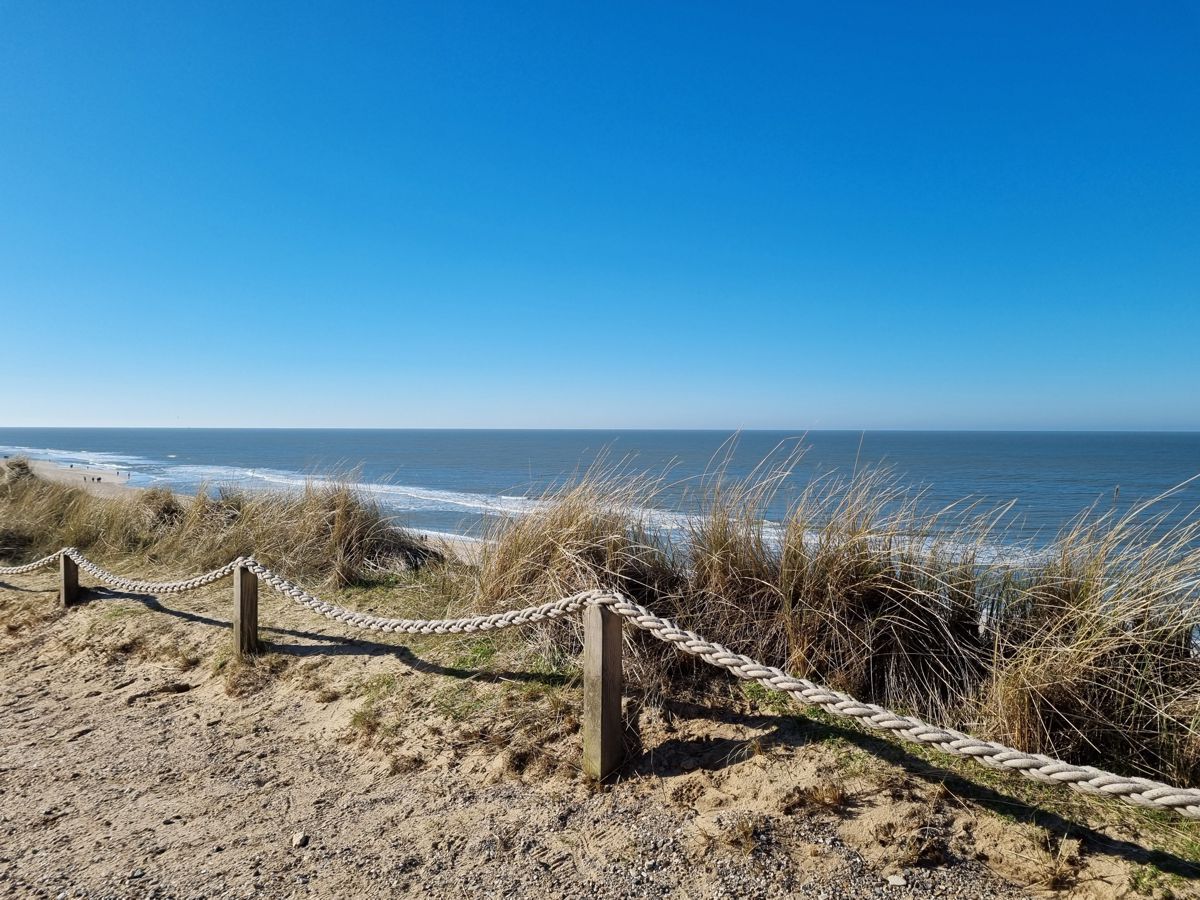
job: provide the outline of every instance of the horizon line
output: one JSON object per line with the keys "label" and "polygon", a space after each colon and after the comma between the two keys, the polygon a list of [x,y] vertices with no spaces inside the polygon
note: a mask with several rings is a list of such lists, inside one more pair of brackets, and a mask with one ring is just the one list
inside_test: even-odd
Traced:
{"label": "horizon line", "polygon": [[469,426],[287,425],[260,426],[208,425],[0,425],[0,430],[192,430],[237,431],[515,431],[542,432],[565,431],[596,432],[710,432],[731,433],[754,432],[788,432],[797,434],[838,432],[983,433],[1150,433],[1175,434],[1200,432],[1200,425],[1168,426],[1033,426],[1011,425],[972,427],[866,426],[651,426]]}

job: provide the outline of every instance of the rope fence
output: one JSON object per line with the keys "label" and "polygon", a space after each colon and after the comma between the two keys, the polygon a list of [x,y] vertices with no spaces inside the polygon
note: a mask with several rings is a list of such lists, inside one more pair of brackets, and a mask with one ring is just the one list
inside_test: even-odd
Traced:
{"label": "rope fence", "polygon": [[614,592],[587,591],[544,604],[490,615],[438,620],[391,619],[367,614],[328,603],[250,557],[242,557],[209,572],[184,580],[158,583],[132,580],[106,571],[71,546],[29,564],[0,568],[0,576],[28,574],[59,563],[62,602],[69,606],[79,602],[78,572],[125,591],[150,594],[176,594],[195,590],[228,577],[234,577],[234,640],[240,655],[257,651],[257,587],[259,579],[305,608],[347,625],[387,633],[420,634],[467,634],[536,623],[582,612],[584,623],[583,769],[593,778],[604,779],[623,764],[621,709],[621,629],[624,622],[737,677],[789,695],[800,702],[912,743],[935,748],[951,756],[971,759],[992,769],[1018,773],[1039,783],[1061,785],[1092,796],[1114,797],[1137,807],[1173,811],[1189,819],[1200,819],[1200,789],[1175,787],[1148,779],[1118,775],[1088,766],[1078,766],[1041,754],[1033,754],[899,714],[766,665],[687,630]]}

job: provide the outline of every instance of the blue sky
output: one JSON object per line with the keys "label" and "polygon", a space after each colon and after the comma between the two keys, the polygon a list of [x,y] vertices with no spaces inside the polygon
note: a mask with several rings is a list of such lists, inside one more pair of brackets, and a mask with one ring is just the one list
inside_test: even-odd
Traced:
{"label": "blue sky", "polygon": [[5,379],[0,425],[680,427],[1200,427],[1200,13],[1196,4],[730,4],[61,3],[0,2],[0,297]]}

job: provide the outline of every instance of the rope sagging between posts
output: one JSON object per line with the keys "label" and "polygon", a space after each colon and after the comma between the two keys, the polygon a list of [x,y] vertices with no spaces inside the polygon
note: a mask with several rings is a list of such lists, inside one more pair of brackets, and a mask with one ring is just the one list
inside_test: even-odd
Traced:
{"label": "rope sagging between posts", "polygon": [[74,548],[65,548],[33,562],[21,566],[0,567],[0,575],[14,575],[27,574],[47,567],[57,562],[60,557],[67,553],[67,551]]}
{"label": "rope sagging between posts", "polygon": [[387,633],[430,634],[456,634],[495,630],[559,618],[582,609],[587,603],[606,595],[597,591],[585,592],[538,606],[489,615],[452,619],[430,620],[393,619],[374,616],[335,605],[324,601],[266,567],[252,558],[245,558],[237,562],[264,580],[282,595],[313,611],[332,619],[358,627]]}
{"label": "rope sagging between posts", "polygon": [[910,716],[901,715],[764,664],[685,629],[618,594],[601,591],[587,591],[542,605],[490,615],[438,620],[389,619],[351,610],[324,601],[248,556],[240,558],[218,568],[186,580],[159,583],[135,581],[114,574],[91,562],[77,548],[69,547],[24,566],[0,567],[0,576],[26,574],[52,565],[65,555],[96,579],[124,590],[141,593],[182,593],[212,584],[245,567],[282,595],[328,618],[362,628],[388,633],[427,634],[454,634],[487,631],[561,618],[591,605],[600,605],[652,636],[737,677],[789,695],[797,701],[919,745],[933,747],[952,756],[972,759],[992,769],[1019,773],[1040,783],[1062,785],[1089,795],[1119,798],[1130,805],[1172,811],[1190,819],[1200,819],[1200,789],[1176,787],[1144,778],[1116,775],[1093,767],[1073,765],[1042,754],[1027,753],[993,741],[983,740],[953,729],[937,727]]}

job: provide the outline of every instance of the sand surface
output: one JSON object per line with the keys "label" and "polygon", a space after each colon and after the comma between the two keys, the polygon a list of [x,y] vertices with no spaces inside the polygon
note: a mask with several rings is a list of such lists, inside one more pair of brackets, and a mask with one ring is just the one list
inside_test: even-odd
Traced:
{"label": "sand surface", "polygon": [[31,460],[30,465],[35,474],[44,480],[81,487],[98,496],[113,497],[129,493],[136,489],[128,486],[129,472],[112,468],[84,466],[67,466],[39,460]]}
{"label": "sand surface", "polygon": [[[100,592],[65,612],[58,608],[53,573],[0,580],[0,890],[16,896],[163,897],[880,897],[1031,897],[1047,879],[1064,878],[1062,896],[1108,898],[1129,895],[1130,872],[1150,856],[1058,814],[1045,816],[1006,793],[969,784],[872,737],[758,711],[735,697],[715,708],[673,702],[659,709],[628,702],[630,761],[615,784],[598,790],[578,773],[577,687],[561,688],[552,721],[528,716],[541,675],[473,669],[461,661],[466,638],[430,638],[421,646],[374,634],[362,639],[271,594],[259,598],[269,655],[246,671],[230,664],[228,584],[168,599]],[[397,687],[384,732],[361,729],[379,679]],[[1177,875],[1176,897],[1195,884]]]}

